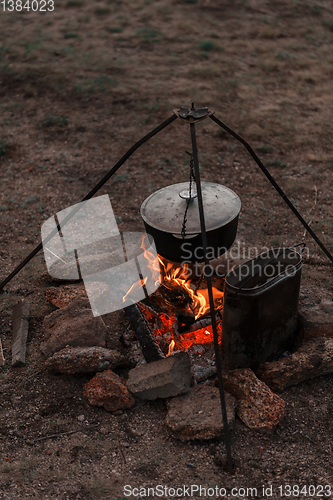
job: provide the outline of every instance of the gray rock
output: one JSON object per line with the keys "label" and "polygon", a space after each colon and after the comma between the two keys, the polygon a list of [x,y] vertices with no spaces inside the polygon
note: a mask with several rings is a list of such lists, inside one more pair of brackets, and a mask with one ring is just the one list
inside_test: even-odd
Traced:
{"label": "gray rock", "polygon": [[325,299],[321,301],[320,306],[321,309],[331,316],[333,316],[333,301],[332,301]]}
{"label": "gray rock", "polygon": [[[166,423],[172,435],[183,441],[187,441],[195,439],[210,439],[220,437],[223,432],[223,426],[220,400],[218,388],[200,385],[194,387],[185,395],[174,398],[168,402],[168,413],[166,419]],[[225,392],[228,424],[231,428],[235,419],[236,398]]]}
{"label": "gray rock", "polygon": [[196,384],[204,381],[210,377],[211,377],[217,373],[217,369],[215,364],[208,364],[204,366],[198,364],[194,364],[192,369],[194,382]]}
{"label": "gray rock", "polygon": [[306,380],[319,376],[333,373],[333,338],[322,338],[313,339],[301,346],[296,352],[277,361],[265,363],[259,366],[256,372],[257,376],[269,386],[272,390],[279,391]]}
{"label": "gray rock", "polygon": [[44,318],[43,326],[44,340],[40,347],[41,351],[48,357],[68,346],[78,347],[88,347],[93,346],[106,347],[107,328],[100,317],[94,317],[90,308],[88,299],[78,298],[65,307],[54,312]]}
{"label": "gray rock", "polygon": [[275,430],[281,422],[284,416],[285,402],[277,395],[272,392],[267,385],[257,378],[251,369],[237,369],[229,372],[223,376],[225,389],[238,399],[237,414],[242,421],[251,429],[263,432],[271,432]]}
{"label": "gray rock", "polygon": [[121,355],[118,351],[107,349],[100,347],[66,347],[46,360],[45,367],[50,371],[64,374],[87,373],[93,373],[109,369],[113,370],[118,366],[128,367],[129,363],[125,357]]}
{"label": "gray rock", "polygon": [[302,324],[303,332],[302,337],[304,343],[314,338],[325,337],[333,337],[333,302],[326,300],[322,300],[320,304],[321,305],[300,304],[299,313],[300,323]]}
{"label": "gray rock", "polygon": [[130,392],[142,399],[154,400],[158,398],[166,398],[183,394],[189,391],[191,386],[191,367],[189,355],[185,352],[180,353],[154,362],[139,365],[130,371],[127,386]]}

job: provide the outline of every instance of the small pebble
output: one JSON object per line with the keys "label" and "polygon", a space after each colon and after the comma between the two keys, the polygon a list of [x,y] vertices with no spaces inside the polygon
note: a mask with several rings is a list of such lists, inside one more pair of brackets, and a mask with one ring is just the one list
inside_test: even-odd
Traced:
{"label": "small pebble", "polygon": [[99,431],[100,434],[104,435],[108,435],[109,433],[108,429],[104,427],[101,427]]}
{"label": "small pebble", "polygon": [[83,415],[78,416],[77,418],[79,422],[83,422],[85,420],[85,416]]}

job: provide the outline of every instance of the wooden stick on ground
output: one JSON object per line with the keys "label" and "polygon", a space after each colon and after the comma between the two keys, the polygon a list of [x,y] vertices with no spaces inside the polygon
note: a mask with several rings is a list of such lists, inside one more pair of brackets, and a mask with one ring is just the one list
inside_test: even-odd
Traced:
{"label": "wooden stick on ground", "polygon": [[26,345],[28,333],[29,321],[28,323],[29,315],[29,302],[25,299],[21,299],[14,305],[13,312],[13,318],[12,322],[13,328],[12,360],[12,366],[16,367],[25,365],[26,351]]}
{"label": "wooden stick on ground", "polygon": [[74,431],[70,431],[48,435],[38,438],[33,439],[32,441],[36,442],[45,440],[53,438],[61,437],[79,432],[79,430],[72,430]]}

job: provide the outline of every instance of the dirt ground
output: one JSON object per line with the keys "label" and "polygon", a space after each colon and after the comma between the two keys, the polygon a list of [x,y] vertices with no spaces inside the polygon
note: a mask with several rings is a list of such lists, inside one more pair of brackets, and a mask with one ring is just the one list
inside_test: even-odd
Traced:
{"label": "dirt ground", "polygon": [[[54,12],[8,11],[11,2],[0,4],[0,278],[4,279],[39,242],[41,224],[54,213],[81,200],[133,143],[170,116],[173,110],[194,101],[197,107],[206,106],[233,129],[245,137],[327,247],[333,250],[332,194],[333,184],[333,3],[328,0],[180,0],[65,0],[55,0]],[[258,488],[257,498],[291,498],[279,485],[329,485],[333,483],[332,436],[332,402],[333,376],[322,377],[285,390],[280,395],[286,402],[286,418],[278,431],[272,437],[251,432],[238,418],[232,431],[233,473],[224,468],[225,448],[221,441],[181,443],[169,436],[165,426],[166,402],[139,402],[130,410],[114,414],[89,405],[82,395],[82,388],[89,376],[53,376],[44,371],[40,347],[43,317],[55,308],[45,299],[45,290],[54,283],[47,273],[43,254],[39,254],[13,279],[0,296],[0,331],[6,363],[0,370],[0,499],[32,498],[65,500],[138,498],[124,493],[124,486],[141,487],[194,485],[227,487],[230,498],[253,498],[247,488]],[[197,125],[200,164],[203,179],[227,185],[237,192],[243,202],[236,243],[243,249],[290,245],[305,240],[311,255],[304,260],[300,306],[312,310],[324,299],[332,300],[333,281],[332,266],[261,173],[244,148],[209,119]],[[164,186],[189,179],[188,151],[191,147],[188,125],[178,120],[139,149],[99,193],[108,193],[121,231],[143,230],[139,206],[148,195]],[[26,367],[10,368],[12,305],[23,296],[32,302]],[[112,338],[117,339],[128,325],[121,313],[116,313],[112,327]],[[273,496],[263,495],[261,487],[273,485]],[[315,497],[329,497],[329,491],[317,489]],[[309,491],[298,494],[300,498],[313,498]],[[246,488],[232,497],[231,488]],[[58,437],[40,439],[58,433]]]}

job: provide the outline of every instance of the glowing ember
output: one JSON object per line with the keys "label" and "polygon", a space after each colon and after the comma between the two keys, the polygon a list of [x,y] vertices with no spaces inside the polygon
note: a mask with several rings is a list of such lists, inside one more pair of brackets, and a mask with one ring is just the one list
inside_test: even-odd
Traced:
{"label": "glowing ember", "polygon": [[[195,345],[204,345],[211,346],[213,342],[212,324],[207,325],[211,320],[203,318],[204,325],[200,329],[200,318],[196,321],[194,325],[181,325],[179,328],[179,322],[176,317],[175,311],[169,308],[168,312],[156,312],[142,304],[138,303],[162,351],[169,355],[175,350],[179,351],[181,350],[190,349]],[[222,320],[217,320],[217,330],[220,342],[222,338]],[[156,292],[154,295],[154,301],[160,304],[162,298]]]}

